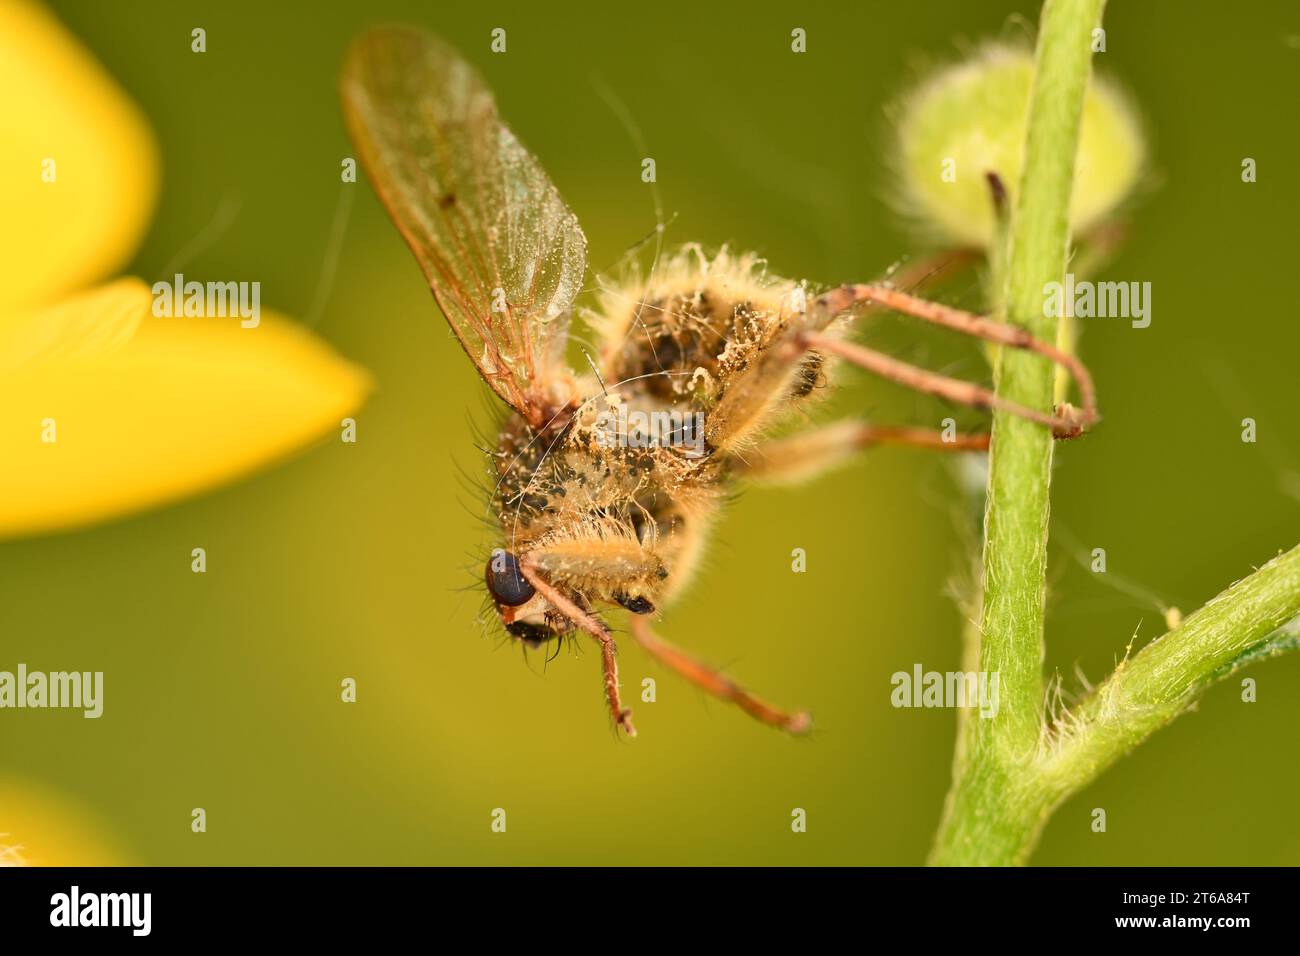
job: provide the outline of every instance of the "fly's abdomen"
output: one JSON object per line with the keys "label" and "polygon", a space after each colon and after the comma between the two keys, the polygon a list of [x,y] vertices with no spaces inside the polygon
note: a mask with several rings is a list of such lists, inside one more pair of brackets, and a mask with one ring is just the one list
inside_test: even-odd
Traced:
{"label": "fly's abdomen", "polygon": [[[695,246],[687,246],[664,262],[651,279],[631,281],[602,291],[600,314],[587,317],[598,325],[607,345],[602,355],[602,370],[608,384],[633,384],[661,402],[684,403],[697,410],[706,410],[717,403],[728,388],[803,321],[804,289],[794,283],[766,275],[760,260],[751,255],[733,256],[724,249],[710,260]],[[788,375],[763,384],[776,398],[800,398],[812,393],[822,381],[823,357],[811,353],[788,361]]]}

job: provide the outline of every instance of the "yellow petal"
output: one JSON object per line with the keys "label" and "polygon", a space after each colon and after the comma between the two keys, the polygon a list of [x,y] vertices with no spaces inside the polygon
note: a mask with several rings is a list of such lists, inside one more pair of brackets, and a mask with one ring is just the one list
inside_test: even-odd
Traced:
{"label": "yellow petal", "polygon": [[26,780],[2,779],[0,783],[0,865],[61,866],[123,866],[132,862],[89,810],[67,797]]}
{"label": "yellow petal", "polygon": [[[263,312],[256,328],[242,328],[238,318],[145,318],[131,341],[117,347],[48,352],[0,378],[0,537],[67,529],[131,513],[215,487],[284,457],[328,433],[338,435],[341,419],[360,405],[371,386],[366,372],[342,359],[302,327]],[[151,297],[142,283],[117,284],[81,300],[90,305],[111,304],[119,314],[107,324],[122,321],[132,295],[147,308]],[[94,328],[93,317],[72,318],[65,312],[62,320],[71,328]]]}
{"label": "yellow petal", "polygon": [[121,278],[107,285],[86,291],[53,305],[19,314],[0,323],[0,373],[8,373],[31,362],[50,362],[105,353],[124,347],[134,336],[141,323],[151,312],[152,297],[149,288],[138,278]]}
{"label": "yellow petal", "polygon": [[144,117],[103,68],[52,15],[28,0],[0,0],[0,90],[4,90],[4,107],[0,111],[0,277],[0,306],[19,307],[38,305],[111,274],[129,259],[147,227],[157,194],[159,166],[155,141]]}

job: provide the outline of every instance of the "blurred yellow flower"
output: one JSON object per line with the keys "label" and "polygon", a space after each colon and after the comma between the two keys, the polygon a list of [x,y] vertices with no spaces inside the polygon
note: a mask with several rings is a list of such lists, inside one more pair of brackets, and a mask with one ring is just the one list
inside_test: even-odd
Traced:
{"label": "blurred yellow flower", "polygon": [[6,215],[0,239],[0,538],[71,528],[137,511],[206,490],[277,460],[326,433],[363,402],[371,384],[365,371],[341,358],[307,331],[263,311],[255,329],[230,318],[155,318],[150,287],[134,277],[100,283],[131,257],[148,223],[158,193],[159,159],[148,123],[106,72],[59,22],[30,0],[0,0],[0,88],[10,91],[0,121],[0,204]]}
{"label": "blurred yellow flower", "polygon": [[89,810],[72,799],[26,780],[0,778],[0,866],[112,866],[131,865],[132,859],[104,833],[105,829]]}

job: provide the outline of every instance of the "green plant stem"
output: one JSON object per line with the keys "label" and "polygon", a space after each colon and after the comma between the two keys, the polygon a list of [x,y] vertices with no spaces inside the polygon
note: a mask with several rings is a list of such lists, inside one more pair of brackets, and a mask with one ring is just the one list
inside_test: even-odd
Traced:
{"label": "green plant stem", "polygon": [[[980,669],[999,675],[1001,702],[996,718],[965,720],[958,751],[954,782],[932,859],[939,864],[1014,862],[1021,858],[1027,821],[1015,817],[1012,805],[1002,798],[1036,754],[1041,735],[1043,703],[1042,644],[1052,435],[1040,426],[1006,414],[994,414],[985,523]],[[1055,341],[1058,320],[1043,315],[1044,286],[1062,277],[1067,256],[1069,208],[1083,103],[1090,76],[1090,32],[1099,25],[1105,0],[1046,0],[1040,19],[1021,180],[1015,192],[1007,261],[1006,317],[1040,338]],[[1052,404],[1053,368],[1038,355],[1006,349],[997,362],[996,389],[1004,398],[1033,408],[1048,409]]]}
{"label": "green plant stem", "polygon": [[[930,861],[946,865],[1001,865],[1025,862],[1053,809],[1156,730],[1178,716],[1210,685],[1254,660],[1300,647],[1300,546],[1281,555],[1223,593],[1129,659],[1078,706],[1045,723],[1042,673],[1044,592],[1052,440],[1046,429],[1006,415],[995,415],[985,519],[982,599],[976,625],[973,614],[967,634],[966,664],[1000,676],[1000,700],[996,716],[987,720],[964,711],[960,724],[953,783]],[[1089,76],[1089,33],[1099,23],[1104,0],[1046,0],[1040,26],[1023,170],[1005,251],[995,253],[1005,268],[1005,285],[992,291],[993,303],[1004,302],[1007,319],[1050,341],[1058,335],[1057,320],[1042,314],[1043,288],[1063,274],[1068,237],[1068,210],[1082,104]],[[1035,356],[1005,349],[997,361],[996,383],[998,394],[1037,409],[1051,407],[1054,371]]]}
{"label": "green plant stem", "polygon": [[1142,740],[1183,712],[1202,690],[1248,663],[1295,647],[1300,637],[1295,627],[1280,630],[1300,613],[1300,549],[1299,545],[1226,590],[1179,625],[1124,662],[1076,708],[1058,721],[1055,734],[1036,762],[1034,776],[1050,807],[1085,785]]}
{"label": "green plant stem", "polygon": [[[1185,711],[1204,689],[1250,662],[1300,648],[1300,549],[1299,545],[1226,590],[1180,624],[1119,665],[1112,675],[1072,712],[1061,713],[1036,756],[1013,775],[1000,777],[997,792],[981,788],[994,779],[996,768],[969,761],[963,767],[970,797],[952,805],[934,853],[933,862],[959,865],[1024,863],[1055,807],[1090,782],[1141,741]],[[983,722],[967,715],[967,723]]]}

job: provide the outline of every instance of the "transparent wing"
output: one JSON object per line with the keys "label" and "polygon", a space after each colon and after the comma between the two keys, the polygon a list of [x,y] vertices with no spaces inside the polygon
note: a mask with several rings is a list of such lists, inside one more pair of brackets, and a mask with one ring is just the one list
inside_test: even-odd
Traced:
{"label": "transparent wing", "polygon": [[576,219],[540,165],[499,118],[491,93],[475,70],[450,47],[432,35],[411,28],[385,27],[366,33],[353,44],[343,69],[341,90],[346,126],[377,192],[419,262],[436,299],[459,340],[491,388],[534,423],[550,408],[547,384],[562,373],[570,312],[585,275],[586,239]]}

